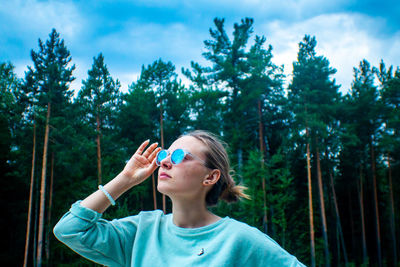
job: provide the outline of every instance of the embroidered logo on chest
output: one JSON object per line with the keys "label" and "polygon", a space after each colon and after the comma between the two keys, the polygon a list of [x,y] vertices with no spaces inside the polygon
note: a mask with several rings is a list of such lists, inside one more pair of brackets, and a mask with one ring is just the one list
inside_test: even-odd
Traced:
{"label": "embroidered logo on chest", "polygon": [[197,255],[200,256],[204,254],[204,249],[203,247]]}

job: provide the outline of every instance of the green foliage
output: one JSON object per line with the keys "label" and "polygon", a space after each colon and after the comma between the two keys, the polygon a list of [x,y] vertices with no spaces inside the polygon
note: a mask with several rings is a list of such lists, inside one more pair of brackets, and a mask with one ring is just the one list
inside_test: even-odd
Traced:
{"label": "green foliage", "polygon": [[88,120],[96,129],[96,118],[99,117],[101,129],[108,129],[112,130],[115,124],[113,120],[114,115],[118,109],[118,105],[121,99],[119,91],[120,85],[119,81],[114,81],[109,72],[107,67],[104,62],[104,56],[100,53],[97,58],[95,56],[92,69],[88,71],[88,76],[87,80],[83,81],[83,88],[79,91],[77,101],[84,106],[82,108]]}
{"label": "green foliage", "polygon": [[373,71],[376,75],[380,83],[380,99],[379,112],[384,123],[384,128],[381,132],[382,136],[381,145],[386,151],[392,154],[399,152],[400,144],[400,138],[398,133],[400,132],[400,70],[398,67],[393,75],[393,68],[391,65],[387,71],[383,60],[380,64],[379,69],[373,67]]}
{"label": "green foliage", "polygon": [[280,150],[278,153],[272,156],[267,164],[268,176],[267,193],[268,191],[268,202],[274,209],[274,216],[271,218],[275,234],[274,238],[284,247],[286,248],[288,227],[289,227],[287,216],[289,216],[290,212],[288,208],[291,203],[295,200],[296,194],[295,190],[293,187],[293,178],[290,173],[290,169],[287,165],[288,163]]}
{"label": "green foliage", "polygon": [[[206,94],[212,91],[217,98],[211,102],[213,105],[221,103],[223,111],[221,115],[222,121],[222,131],[230,143],[232,154],[232,160],[241,168],[243,161],[249,157],[248,151],[252,150],[260,137],[257,130],[259,121],[265,121],[261,128],[272,140],[275,135],[273,129],[266,126],[278,116],[280,112],[276,112],[268,118],[258,114],[258,102],[263,115],[270,111],[279,109],[282,103],[278,103],[284,93],[282,87],[283,70],[272,63],[272,46],[264,47],[266,39],[265,37],[256,36],[253,44],[248,48],[249,41],[253,31],[253,20],[249,18],[244,19],[239,23],[235,23],[231,41],[225,30],[224,25],[224,19],[214,19],[215,29],[210,29],[211,39],[204,42],[206,50],[203,54],[204,58],[210,62],[213,67],[202,67],[198,64],[192,63],[193,74],[191,76],[188,71],[184,72],[202,92],[207,88]],[[217,112],[221,109],[216,107]],[[279,144],[282,140],[277,140]],[[204,113],[208,115],[209,111]]]}
{"label": "green foliage", "polygon": [[4,232],[2,240],[4,248],[0,252],[0,257],[5,265],[13,265],[16,259],[21,259],[21,254],[17,252],[23,245],[24,232],[19,232],[19,226],[23,225],[25,218],[25,202],[20,200],[24,198],[25,192],[25,184],[21,177],[23,171],[18,168],[14,168],[16,164],[21,164],[22,162],[17,161],[15,155],[15,149],[16,133],[21,117],[21,109],[18,103],[18,89],[21,85],[21,81],[19,80],[14,72],[14,66],[10,63],[5,63],[1,62],[0,65],[0,202],[3,213],[0,219],[0,226],[8,230]]}
{"label": "green foliage", "polygon": [[311,37],[306,35],[303,40],[299,44],[298,61],[293,63],[293,79],[289,87],[288,97],[293,109],[295,116],[295,125],[298,125],[299,129],[309,128],[312,135],[317,135],[323,138],[328,135],[327,128],[335,118],[337,105],[339,98],[338,87],[335,83],[335,80],[331,80],[330,76],[337,72],[329,66],[329,62],[324,56],[317,56],[315,51],[316,43],[315,37]]}
{"label": "green foliage", "polygon": [[[142,87],[139,83],[131,85],[129,93],[124,96],[124,105],[121,106],[121,111],[118,120],[118,127],[122,136],[132,142],[135,147],[145,140],[149,138],[153,140],[157,140],[156,136],[157,130],[154,126],[158,124],[159,112],[157,108],[157,102],[155,92]],[[135,153],[132,148],[131,152]]]}
{"label": "green foliage", "polygon": [[160,59],[146,67],[142,66],[142,71],[140,77],[136,83],[131,86],[131,89],[137,87],[148,93],[153,92],[154,96],[153,97],[157,104],[151,107],[157,107],[158,111],[158,121],[150,124],[158,128],[156,133],[157,139],[161,139],[161,122],[164,133],[164,143],[169,144],[173,142],[175,138],[181,134],[186,130],[189,119],[189,112],[190,108],[187,104],[188,100],[188,93],[186,89],[178,79],[177,81],[177,75],[175,72],[175,66],[170,62],[165,62]]}
{"label": "green foliage", "polygon": [[[257,226],[260,230],[264,231],[263,226],[263,214],[264,209],[263,202],[263,194],[262,180],[266,181],[267,177],[267,169],[262,167],[263,161],[260,152],[256,150],[250,152],[249,158],[244,165],[242,173],[242,178],[243,182],[248,188],[247,193],[251,198],[251,200],[244,200],[242,205],[244,213],[241,217],[244,221],[250,225]],[[267,209],[269,207],[264,207]]]}
{"label": "green foliage", "polygon": [[15,122],[16,116],[15,111],[17,110],[17,106],[15,93],[19,85],[19,81],[14,72],[14,68],[12,64],[8,63],[0,63],[0,156],[0,170],[4,173],[9,155],[11,147],[11,131]]}
{"label": "green foliage", "polygon": [[53,103],[56,108],[61,104],[69,101],[73,93],[73,92],[69,87],[69,83],[75,79],[72,75],[76,65],[68,66],[72,59],[69,52],[64,43],[55,29],[49,34],[49,38],[45,43],[39,38],[39,52],[31,51],[31,57],[34,64],[34,69],[33,78],[36,83],[38,90],[38,97],[39,103],[47,104],[48,103]]}

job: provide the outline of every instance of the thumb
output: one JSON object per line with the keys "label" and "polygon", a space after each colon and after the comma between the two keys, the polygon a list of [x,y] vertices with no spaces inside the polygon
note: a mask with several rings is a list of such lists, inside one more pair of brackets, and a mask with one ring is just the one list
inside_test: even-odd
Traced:
{"label": "thumb", "polygon": [[148,168],[148,170],[152,173],[157,169],[158,165],[156,163],[156,159],[154,159]]}

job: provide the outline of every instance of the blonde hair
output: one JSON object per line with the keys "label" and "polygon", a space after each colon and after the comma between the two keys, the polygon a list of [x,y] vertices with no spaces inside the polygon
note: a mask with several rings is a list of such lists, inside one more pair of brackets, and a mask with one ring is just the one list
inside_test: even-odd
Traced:
{"label": "blonde hair", "polygon": [[211,169],[218,169],[221,173],[220,178],[218,181],[206,195],[206,202],[207,206],[211,206],[216,205],[219,199],[221,199],[229,203],[238,201],[241,198],[251,199],[248,195],[243,192],[247,189],[247,187],[236,184],[233,178],[233,171],[230,167],[229,157],[225,148],[226,144],[215,135],[209,132],[201,130],[196,130],[183,135],[193,137],[201,141],[208,148],[205,152],[206,158],[206,166]]}

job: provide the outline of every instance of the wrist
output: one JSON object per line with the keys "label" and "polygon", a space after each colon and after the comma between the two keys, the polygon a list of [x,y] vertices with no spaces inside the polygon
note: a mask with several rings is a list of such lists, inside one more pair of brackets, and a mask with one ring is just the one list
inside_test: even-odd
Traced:
{"label": "wrist", "polygon": [[127,174],[123,171],[117,175],[113,180],[115,180],[115,182],[119,184],[119,187],[125,191],[129,190],[130,189],[134,186],[136,185],[135,180],[133,179]]}
{"label": "wrist", "polygon": [[101,192],[102,191],[107,198],[109,200],[111,205],[114,206],[116,204],[115,201],[109,193],[104,188],[102,185],[99,185],[98,188]]}

